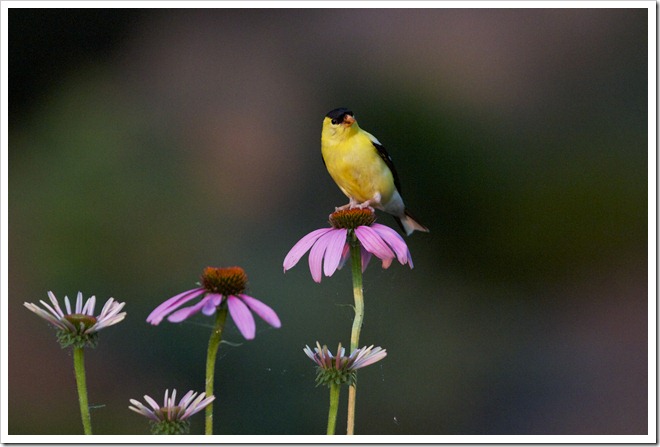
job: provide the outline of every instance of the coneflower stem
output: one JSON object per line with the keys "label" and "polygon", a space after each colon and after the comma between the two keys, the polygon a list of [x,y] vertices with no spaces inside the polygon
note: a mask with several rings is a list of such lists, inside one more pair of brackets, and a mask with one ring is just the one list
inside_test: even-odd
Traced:
{"label": "coneflower stem", "polygon": [[[224,301],[216,313],[215,325],[210,337],[208,347],[206,369],[206,384],[205,388],[206,396],[213,396],[215,365],[217,352],[222,339],[222,335],[227,315],[228,309]],[[213,435],[213,401],[205,408],[205,435]]]}
{"label": "coneflower stem", "polygon": [[334,435],[335,433],[336,421],[337,417],[340,392],[341,388],[341,384],[332,383],[329,388],[330,390],[330,401],[328,419],[327,431],[327,435]]}
{"label": "coneflower stem", "polygon": [[[364,302],[362,273],[361,246],[354,233],[352,233],[352,239],[350,245],[353,286],[355,315],[352,327],[350,353],[359,347],[359,338],[364,316]],[[347,435],[354,435],[356,394],[356,385],[354,384],[349,387],[348,407],[347,430]]]}
{"label": "coneflower stem", "polygon": [[79,402],[84,433],[86,435],[92,435],[91,420],[89,409],[87,392],[86,377],[84,362],[84,348],[80,347],[76,347],[73,349],[74,353],[74,366]]}

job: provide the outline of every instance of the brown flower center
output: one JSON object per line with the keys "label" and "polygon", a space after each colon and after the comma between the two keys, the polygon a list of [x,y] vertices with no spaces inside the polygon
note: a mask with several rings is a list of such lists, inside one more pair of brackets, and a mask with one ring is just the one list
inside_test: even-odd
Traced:
{"label": "brown flower center", "polygon": [[202,285],[209,292],[221,294],[225,296],[232,295],[236,295],[244,292],[247,284],[247,277],[243,269],[239,267],[230,267],[224,268],[206,267],[202,275]]}
{"label": "brown flower center", "polygon": [[330,219],[330,224],[335,228],[340,229],[338,228],[354,229],[360,226],[368,226],[374,223],[376,219],[375,213],[372,209],[366,208],[363,209],[355,208],[353,209],[339,210],[331,214]]}
{"label": "brown flower center", "polygon": [[[160,419],[166,421],[173,421],[177,420],[179,411],[180,411],[180,407],[179,406],[175,406],[170,409],[168,408],[170,407],[161,407],[160,409],[155,411],[156,416]],[[168,417],[168,409],[170,413],[172,417]]]}
{"label": "brown flower center", "polygon": [[82,324],[82,329],[85,330],[91,327],[96,324],[97,320],[94,316],[83,314],[70,314],[63,317],[68,321],[73,324],[76,329],[80,328]]}

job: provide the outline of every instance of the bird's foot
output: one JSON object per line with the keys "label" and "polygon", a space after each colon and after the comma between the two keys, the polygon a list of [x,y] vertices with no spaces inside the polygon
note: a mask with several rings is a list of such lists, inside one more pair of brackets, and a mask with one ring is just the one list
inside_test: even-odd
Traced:
{"label": "bird's foot", "polygon": [[372,205],[381,203],[381,195],[380,193],[376,193],[373,198],[361,203],[355,203],[354,207],[360,209],[369,208],[373,210],[373,209]]}
{"label": "bird's foot", "polygon": [[354,205],[354,201],[353,203],[352,201],[347,204],[339,207],[335,207],[335,212],[340,211],[341,211],[352,208]]}

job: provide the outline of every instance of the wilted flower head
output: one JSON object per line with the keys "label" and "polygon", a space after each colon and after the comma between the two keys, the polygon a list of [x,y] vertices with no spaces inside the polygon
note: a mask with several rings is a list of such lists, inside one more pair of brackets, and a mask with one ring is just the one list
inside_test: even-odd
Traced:
{"label": "wilted flower head", "polygon": [[61,309],[57,300],[51,290],[48,293],[52,306],[42,300],[40,302],[46,310],[41,308],[34,304],[25,302],[24,306],[56,327],[58,340],[63,347],[72,346],[77,347],[96,346],[98,342],[98,331],[122,321],[126,317],[126,312],[120,312],[126,303],[120,303],[111,298],[106,302],[99,315],[94,316],[94,311],[96,300],[95,296],[90,297],[83,305],[83,293],[78,292],[75,308],[73,310],[67,295],[64,300],[66,313]]}
{"label": "wilted flower head", "polygon": [[317,364],[317,376],[316,378],[317,386],[323,384],[330,386],[332,384],[340,385],[344,383],[351,385],[356,382],[356,370],[380,361],[387,355],[386,350],[379,347],[372,346],[355,349],[347,358],[345,355],[345,349],[339,343],[336,356],[332,354],[326,345],[320,346],[318,341],[314,351],[308,346],[303,350],[311,360]]}
{"label": "wilted flower head", "polygon": [[336,211],[330,215],[331,228],[322,228],[309,233],[294,245],[285,258],[283,265],[285,271],[295,266],[305,253],[310,250],[309,265],[313,280],[320,283],[322,276],[322,271],[327,276],[331,276],[337,269],[341,268],[350,255],[350,243],[359,243],[361,248],[362,271],[366,268],[373,254],[382,260],[382,268],[388,268],[395,258],[403,265],[408,264],[412,269],[413,265],[409,250],[402,237],[394,230],[387,226],[375,223],[375,215],[373,209],[369,208],[359,209],[355,208]]}
{"label": "wilted flower head", "polygon": [[153,399],[147,395],[144,396],[145,401],[151,406],[151,409],[135,399],[130,399],[131,405],[129,409],[147,417],[151,420],[151,426],[152,434],[188,434],[190,423],[186,420],[191,416],[202,410],[216,398],[213,396],[206,397],[204,392],[197,397],[197,393],[191,390],[182,397],[178,404],[175,403],[176,393],[176,389],[173,389],[171,396],[168,396],[168,390],[165,391],[164,402],[162,407]]}
{"label": "wilted flower head", "polygon": [[[281,323],[275,311],[262,302],[243,293],[247,285],[247,276],[242,268],[238,267],[219,268],[208,267],[203,270],[201,286],[181,293],[167,300],[157,307],[147,318],[147,322],[157,326],[166,316],[169,322],[178,323],[201,311],[205,315],[209,316],[214,314],[221,305],[227,305],[229,313],[243,336],[247,339],[254,339],[256,330],[255,322],[250,310],[259,316],[270,325],[276,328],[280,327]],[[191,306],[181,308],[185,303],[201,297],[201,301]]]}

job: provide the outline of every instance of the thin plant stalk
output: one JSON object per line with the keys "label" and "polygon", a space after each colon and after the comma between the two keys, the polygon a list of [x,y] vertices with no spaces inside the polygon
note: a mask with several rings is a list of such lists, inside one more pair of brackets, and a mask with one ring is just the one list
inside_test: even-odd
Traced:
{"label": "thin plant stalk", "polygon": [[336,422],[339,404],[339,398],[340,394],[341,386],[342,385],[334,383],[329,386],[330,394],[330,401],[328,419],[327,431],[327,435],[334,435],[335,433]]}
{"label": "thin plant stalk", "polygon": [[[354,305],[355,315],[352,328],[350,351],[351,352],[358,348],[359,342],[359,338],[364,316],[364,301],[362,271],[361,246],[353,232],[350,246],[352,277],[353,281]],[[347,435],[354,435],[355,415],[356,393],[356,385],[355,383],[349,387],[347,422]]]}
{"label": "thin plant stalk", "polygon": [[78,393],[81,415],[84,432],[85,435],[92,435],[91,419],[89,410],[84,359],[84,348],[80,347],[76,347],[73,349],[74,355],[74,367]]}
{"label": "thin plant stalk", "polygon": [[[206,369],[206,396],[213,396],[215,366],[218,349],[222,339],[222,335],[228,311],[226,304],[223,304],[216,313],[215,325],[210,337],[208,347]],[[213,402],[206,407],[205,414],[205,435],[213,435]]]}

